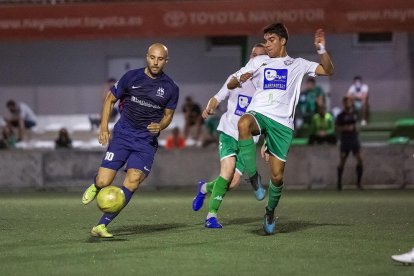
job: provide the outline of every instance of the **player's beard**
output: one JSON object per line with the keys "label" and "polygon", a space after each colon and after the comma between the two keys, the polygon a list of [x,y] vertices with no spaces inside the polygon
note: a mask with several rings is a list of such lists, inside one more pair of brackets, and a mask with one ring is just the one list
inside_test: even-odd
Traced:
{"label": "player's beard", "polygon": [[163,69],[159,69],[161,67],[157,67],[158,71],[159,72],[155,73],[152,71],[150,66],[147,66],[147,71],[149,75],[150,73],[150,76],[155,78],[159,76],[160,74],[161,76],[162,70]]}

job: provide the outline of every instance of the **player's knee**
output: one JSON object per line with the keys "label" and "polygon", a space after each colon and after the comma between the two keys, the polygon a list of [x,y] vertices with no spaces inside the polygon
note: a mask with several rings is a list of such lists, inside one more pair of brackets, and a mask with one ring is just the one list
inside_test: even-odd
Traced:
{"label": "player's knee", "polygon": [[95,185],[101,188],[108,186],[111,184],[111,179],[107,177],[103,176],[97,175],[95,179]]}
{"label": "player's knee", "polygon": [[272,183],[276,186],[280,186],[283,185],[283,174],[278,172],[276,172],[271,174],[271,179]]}
{"label": "player's knee", "polygon": [[130,190],[135,191],[138,187],[139,185],[145,177],[143,173],[141,172],[135,171],[137,172],[128,172],[126,177],[125,180],[124,186],[125,186]]}
{"label": "player's knee", "polygon": [[238,127],[239,133],[244,134],[248,133],[250,132],[250,128],[251,122],[250,118],[246,116],[242,116],[238,123]]}

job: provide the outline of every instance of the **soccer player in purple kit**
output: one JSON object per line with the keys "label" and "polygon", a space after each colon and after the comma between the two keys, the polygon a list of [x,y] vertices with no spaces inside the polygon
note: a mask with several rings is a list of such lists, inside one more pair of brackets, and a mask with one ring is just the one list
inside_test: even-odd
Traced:
{"label": "soccer player in purple kit", "polygon": [[[110,185],[114,179],[118,170],[126,164],[126,177],[121,188],[125,195],[125,207],[138,187],[150,173],[155,154],[158,147],[158,137],[161,131],[167,127],[172,120],[179,96],[179,89],[172,79],[162,71],[168,60],[168,50],[166,46],[156,42],[150,46],[146,55],[147,67],[129,71],[111,88],[104,101],[98,140],[103,145],[109,144],[93,184],[83,194],[82,203],[87,204],[94,200],[100,189]],[[97,225],[91,229],[92,236],[104,238],[112,238],[106,227],[119,213],[104,213]],[[121,116],[115,126],[111,138],[108,128],[108,121],[114,105],[119,99]]]}

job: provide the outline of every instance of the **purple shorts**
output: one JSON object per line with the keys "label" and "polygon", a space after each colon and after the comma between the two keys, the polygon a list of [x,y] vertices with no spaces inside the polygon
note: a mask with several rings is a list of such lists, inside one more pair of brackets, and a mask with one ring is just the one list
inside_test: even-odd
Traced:
{"label": "purple shorts", "polygon": [[114,130],[112,137],[109,143],[108,148],[104,155],[101,165],[101,167],[112,169],[116,171],[120,170],[126,163],[125,170],[126,171],[131,168],[141,170],[146,176],[150,173],[156,151],[158,147],[157,138],[146,131],[129,133]]}

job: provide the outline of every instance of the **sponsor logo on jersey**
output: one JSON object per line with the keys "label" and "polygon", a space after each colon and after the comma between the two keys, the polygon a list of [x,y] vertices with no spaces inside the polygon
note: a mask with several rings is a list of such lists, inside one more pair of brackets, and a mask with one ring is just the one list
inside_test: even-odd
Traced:
{"label": "sponsor logo on jersey", "polygon": [[246,111],[247,108],[251,102],[252,98],[253,97],[246,96],[241,94],[239,95],[238,96],[238,100],[236,108],[234,114],[240,116],[244,115]]}
{"label": "sponsor logo on jersey", "polygon": [[263,89],[273,89],[286,90],[287,86],[288,70],[286,69],[281,69],[265,68],[264,73],[264,80]]}
{"label": "sponsor logo on jersey", "polygon": [[161,106],[153,104],[143,100],[136,98],[138,97],[132,96],[131,97],[131,101],[140,104],[138,105],[149,107],[155,109],[161,109]]}
{"label": "sponsor logo on jersey", "polygon": [[132,89],[137,89],[141,87],[142,86],[134,86],[133,84]]}
{"label": "sponsor logo on jersey", "polygon": [[164,88],[160,87],[159,87],[156,93],[156,96],[161,97],[163,98],[164,96]]}

